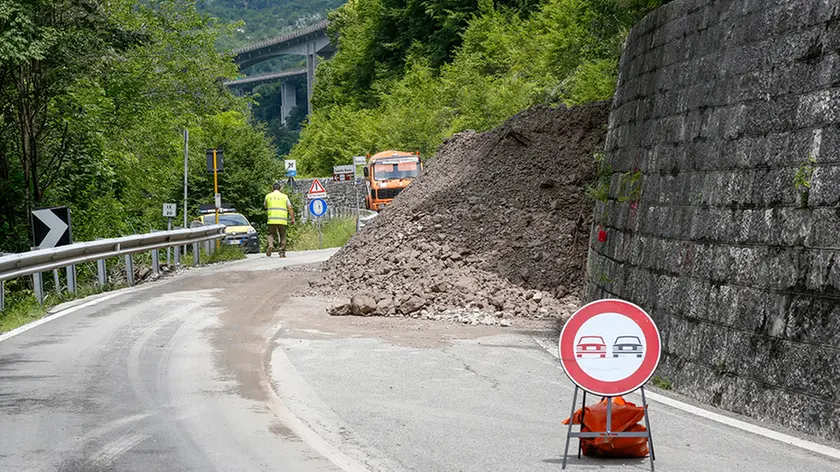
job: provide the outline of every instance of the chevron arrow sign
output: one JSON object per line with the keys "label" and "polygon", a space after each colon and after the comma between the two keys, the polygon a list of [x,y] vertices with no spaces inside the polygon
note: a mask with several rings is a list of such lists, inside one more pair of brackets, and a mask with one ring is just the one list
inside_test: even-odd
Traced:
{"label": "chevron arrow sign", "polygon": [[32,225],[34,240],[34,246],[40,249],[45,249],[72,244],[70,212],[69,208],[65,207],[59,207],[57,208],[42,209],[32,211]]}

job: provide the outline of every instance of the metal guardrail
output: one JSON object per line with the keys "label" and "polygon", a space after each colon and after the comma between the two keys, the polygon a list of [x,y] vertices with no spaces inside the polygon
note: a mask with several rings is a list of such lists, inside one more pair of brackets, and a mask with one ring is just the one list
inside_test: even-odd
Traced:
{"label": "metal guardrail", "polygon": [[[97,261],[100,285],[104,286],[106,282],[105,259],[116,257],[125,257],[127,281],[133,286],[133,267],[132,254],[143,252],[152,251],[152,269],[156,276],[160,272],[158,250],[175,247],[175,264],[179,265],[179,247],[193,244],[194,263],[198,263],[200,254],[198,243],[224,238],[224,225],[212,225],[195,228],[155,232],[118,238],[105,239],[68,245],[50,249],[35,250],[23,253],[5,255],[0,258],[0,312],[4,307],[4,281],[32,274],[34,279],[36,296],[43,303],[43,286],[40,273],[56,269],[68,267],[67,280],[68,290],[75,293],[75,265],[93,261]],[[211,244],[209,250],[216,246]]]}
{"label": "metal guardrail", "polygon": [[359,215],[357,221],[357,232],[363,229],[366,224],[379,214],[378,212],[369,210],[359,210]]}

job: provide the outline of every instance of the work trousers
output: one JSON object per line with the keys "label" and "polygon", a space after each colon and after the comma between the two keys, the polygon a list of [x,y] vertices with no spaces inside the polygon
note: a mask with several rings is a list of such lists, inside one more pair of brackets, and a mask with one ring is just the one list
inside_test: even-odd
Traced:
{"label": "work trousers", "polygon": [[274,237],[276,233],[279,241],[278,253],[282,255],[286,252],[286,237],[287,225],[279,224],[268,224],[268,235],[267,239],[269,248],[274,250]]}

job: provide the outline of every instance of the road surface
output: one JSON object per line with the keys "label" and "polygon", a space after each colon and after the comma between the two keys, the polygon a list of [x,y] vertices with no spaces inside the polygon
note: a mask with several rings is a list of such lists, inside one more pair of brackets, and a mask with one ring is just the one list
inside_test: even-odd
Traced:
{"label": "road surface", "polygon": [[[69,309],[64,315],[0,342],[0,470],[117,471],[332,471],[336,470],[417,471],[559,471],[565,430],[560,423],[569,413],[572,390],[553,355],[541,346],[552,344],[551,331],[462,326],[419,320],[387,318],[328,317],[325,313],[326,300],[304,296],[312,271],[280,269],[288,265],[324,260],[333,251],[319,251],[282,259],[254,256],[245,261],[193,270],[186,274],[114,294]],[[840,471],[836,460],[653,402],[650,409],[659,471]],[[599,461],[573,458],[568,470],[648,470],[648,460]]]}

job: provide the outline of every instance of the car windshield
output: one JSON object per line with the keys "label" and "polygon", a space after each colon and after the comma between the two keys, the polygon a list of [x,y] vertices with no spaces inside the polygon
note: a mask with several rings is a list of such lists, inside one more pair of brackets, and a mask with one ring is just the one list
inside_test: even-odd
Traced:
{"label": "car windshield", "polygon": [[579,343],[584,344],[584,343],[599,344],[603,344],[603,340],[599,337],[584,337],[582,338],[581,338]]}
{"label": "car windshield", "polygon": [[[219,224],[230,226],[248,226],[249,224],[245,217],[240,214],[219,214]],[[211,215],[204,215],[204,224],[215,224],[215,214]]]}
{"label": "car windshield", "polygon": [[616,344],[624,343],[629,344],[640,344],[640,342],[638,338],[634,336],[621,336],[623,337],[618,337],[616,340]]}
{"label": "car windshield", "polygon": [[375,180],[382,181],[380,180],[394,179],[411,178],[416,177],[419,173],[419,165],[416,159],[411,161],[399,162],[387,162],[374,164],[373,169],[373,175]]}

